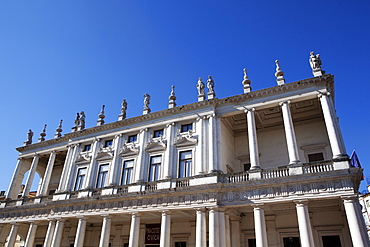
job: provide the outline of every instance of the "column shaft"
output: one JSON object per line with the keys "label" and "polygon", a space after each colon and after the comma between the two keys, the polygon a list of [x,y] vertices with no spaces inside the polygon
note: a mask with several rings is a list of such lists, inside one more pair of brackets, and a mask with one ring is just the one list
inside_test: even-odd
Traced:
{"label": "column shaft", "polygon": [[219,245],[219,230],[218,213],[215,209],[211,209],[209,212],[209,246],[218,247],[222,247],[220,246]]}
{"label": "column shaft", "polygon": [[214,136],[215,128],[215,116],[211,115],[208,120],[208,159],[209,169],[209,173],[217,171],[218,169],[215,162],[215,134]]}
{"label": "column shaft", "polygon": [[171,216],[169,212],[162,212],[161,227],[160,243],[160,247],[170,247],[170,236],[171,220]]}
{"label": "column shaft", "polygon": [[7,198],[12,199],[16,199],[18,195],[18,193],[20,189],[21,182],[19,178],[20,174],[21,167],[23,163],[22,160],[22,158],[19,158],[15,169],[8,189]]}
{"label": "column shaft", "polygon": [[241,242],[240,233],[241,235],[240,228],[240,220],[231,220],[231,244],[230,246],[235,247],[239,247],[241,246]]}
{"label": "column shaft", "polygon": [[51,245],[51,247],[60,247],[61,245],[62,238],[64,225],[64,220],[62,219],[58,219],[56,223],[55,231],[53,237]]}
{"label": "column shaft", "polygon": [[29,227],[28,233],[26,238],[25,247],[33,247],[34,241],[36,235],[37,227],[38,225],[33,222],[32,222]]}
{"label": "column shaft", "polygon": [[138,247],[139,242],[139,238],[140,220],[140,215],[136,214],[138,213],[133,213],[135,214],[132,214],[131,221],[130,233],[129,240],[129,247]]}
{"label": "column shaft", "polygon": [[254,220],[255,228],[256,246],[259,247],[268,247],[267,235],[266,228],[265,220],[264,209],[261,207],[263,206],[255,205],[254,210]]}
{"label": "column shaft", "polygon": [[50,247],[52,242],[53,237],[55,229],[55,222],[54,220],[50,220],[49,223],[43,246],[46,247]]}
{"label": "column shaft", "polygon": [[254,109],[255,108],[246,110],[247,116],[248,135],[249,145],[250,161],[251,165],[251,169],[253,169],[260,168],[259,161],[259,153],[258,148],[257,135],[255,121]]}
{"label": "column shaft", "polygon": [[297,144],[295,134],[292,118],[290,108],[290,104],[289,100],[288,102],[281,102],[283,118],[285,131],[288,150],[289,158],[289,164],[295,164],[300,163]]}
{"label": "column shaft", "polygon": [[92,149],[91,160],[89,165],[87,168],[86,176],[86,180],[84,182],[83,189],[90,189],[95,187],[95,180],[96,176],[97,164],[96,157],[99,150],[100,144],[100,139],[99,141],[98,139],[93,142]]}
{"label": "column shaft", "polygon": [[74,247],[83,247],[85,234],[86,229],[86,225],[87,221],[85,218],[80,218],[78,222],[78,224],[76,234],[74,245]]}
{"label": "column shaft", "polygon": [[22,196],[24,197],[28,197],[29,193],[30,192],[34,177],[38,163],[39,158],[38,155],[35,155],[32,162],[29,172],[26,182],[24,190]]}
{"label": "column shaft", "polygon": [[224,246],[229,246],[231,247],[230,230],[230,218],[228,214],[225,214],[225,223],[226,239],[226,245]]}
{"label": "column shaft", "polygon": [[198,209],[196,212],[196,247],[202,247],[206,246],[206,220],[205,209]]}
{"label": "column shaft", "polygon": [[8,238],[8,242],[6,243],[5,247],[14,247],[16,240],[17,235],[19,226],[18,224],[12,224],[11,230]]}
{"label": "column shaft", "polygon": [[307,202],[297,202],[296,205],[297,215],[299,228],[301,245],[303,247],[314,247],[314,243],[311,225],[308,210]]}
{"label": "column shaft", "polygon": [[194,160],[195,166],[194,165],[195,171],[195,175],[204,174],[205,172],[204,164],[205,165],[204,159],[204,155],[207,153],[205,149],[205,142],[204,137],[205,133],[204,129],[205,129],[204,125],[205,119],[204,121],[204,117],[199,117],[198,121],[196,123],[196,128],[198,135],[198,143],[196,148],[195,155],[196,159]]}
{"label": "column shaft", "polygon": [[219,232],[219,247],[226,246],[226,230],[225,219],[225,215],[224,211],[220,211],[218,212]]}
{"label": "column shaft", "polygon": [[163,177],[161,178],[168,179],[172,178],[172,174],[173,156],[173,146],[174,132],[174,128],[175,124],[173,123],[166,125],[166,132],[167,146],[165,152],[164,164],[163,169]]}
{"label": "column shaft", "polygon": [[145,144],[147,140],[148,129],[142,129],[140,134],[139,135],[139,146],[140,144],[139,154],[137,159],[137,163],[135,169],[135,182],[140,182],[144,181],[144,171],[146,168],[145,163],[146,157]]}
{"label": "column shaft", "polygon": [[73,156],[74,150],[74,146],[70,145],[69,144],[65,161],[64,162],[63,168],[57,191],[60,192],[65,190],[69,169],[71,157]]}
{"label": "column shaft", "polygon": [[103,219],[103,223],[101,233],[100,242],[99,247],[107,247],[109,246],[110,236],[111,222],[111,218],[108,216],[104,216]]}
{"label": "column shaft", "polygon": [[111,165],[110,165],[108,173],[108,180],[107,184],[110,186],[114,186],[119,184],[118,180],[118,176],[116,175],[120,174],[117,172],[120,165],[119,162],[120,158],[119,153],[121,145],[122,135],[116,135],[114,141],[114,154]]}
{"label": "column shaft", "polygon": [[324,94],[320,94],[319,96],[322,108],[324,118],[330,143],[332,150],[333,154],[333,158],[340,158],[347,157],[345,148],[344,143],[340,129],[336,115],[332,100],[331,99],[328,95]]}
{"label": "column shaft", "polygon": [[47,195],[47,191],[50,181],[52,173],[55,160],[56,154],[54,150],[50,155],[49,158],[46,170],[45,171],[44,178],[43,176],[41,187],[37,194],[39,196],[45,196]]}

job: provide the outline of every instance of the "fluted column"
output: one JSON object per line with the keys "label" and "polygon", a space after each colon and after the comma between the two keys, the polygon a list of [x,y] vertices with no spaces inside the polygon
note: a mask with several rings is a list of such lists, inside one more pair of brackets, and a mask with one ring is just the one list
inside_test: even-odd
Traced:
{"label": "fluted column", "polygon": [[111,164],[109,167],[108,175],[108,179],[107,184],[110,186],[115,186],[119,184],[119,180],[118,176],[120,174],[116,171],[120,170],[118,169],[121,164],[119,162],[120,159],[119,152],[122,145],[122,134],[120,134],[115,136],[114,141],[113,148],[114,146],[114,152]]}
{"label": "fluted column", "polygon": [[92,151],[90,163],[87,169],[86,175],[86,179],[83,186],[83,189],[90,189],[95,187],[95,180],[96,176],[97,164],[96,157],[100,147],[101,141],[100,139],[95,139],[92,146]]}
{"label": "fluted column", "polygon": [[370,246],[368,237],[362,226],[364,223],[360,209],[360,207],[357,196],[350,196],[346,197],[343,197],[343,201],[346,214],[349,228],[353,246],[369,247]]}
{"label": "fluted column", "polygon": [[31,221],[31,223],[29,227],[28,233],[26,238],[25,247],[33,247],[35,237],[38,225],[33,221]]}
{"label": "fluted column", "polygon": [[298,220],[299,229],[301,245],[303,247],[314,247],[314,243],[311,225],[308,210],[308,201],[304,200],[300,201],[295,201],[296,203],[297,216]]}
{"label": "fluted column", "polygon": [[215,147],[215,139],[216,137],[214,133],[215,131],[216,126],[215,121],[215,114],[213,114],[209,116],[208,123],[208,159],[209,169],[209,173],[214,172],[218,170],[218,168],[216,165],[215,154],[216,156]]}
{"label": "fluted column", "polygon": [[20,171],[23,164],[23,160],[22,158],[18,158],[17,164],[15,169],[8,189],[7,198],[10,199],[16,199],[18,195],[19,189],[20,191],[20,186],[22,182],[20,178],[19,179],[20,173]]}
{"label": "fluted column", "polygon": [[171,230],[170,232],[171,226],[171,215],[169,211],[162,211],[161,227],[160,242],[160,247],[170,247],[170,238]]}
{"label": "fluted column", "polygon": [[203,208],[199,209],[197,209],[196,214],[196,247],[202,247],[206,246],[206,218],[205,209]]}
{"label": "fluted column", "polygon": [[48,163],[45,172],[40,189],[37,194],[39,196],[43,196],[47,195],[47,191],[50,181],[56,156],[56,152],[54,151],[52,151],[49,157]]}
{"label": "fluted column", "polygon": [[108,247],[109,245],[110,237],[111,221],[111,217],[108,215],[104,215],[103,218],[103,223],[101,233],[100,242],[99,247]]}
{"label": "fluted column", "polygon": [[136,213],[133,213],[131,217],[130,238],[129,236],[129,247],[138,247],[139,241],[139,236],[140,230],[139,232],[140,226],[140,214]]}
{"label": "fluted column", "polygon": [[217,247],[221,247],[219,241],[219,219],[217,210],[213,208],[212,207],[209,211],[209,246]]}
{"label": "fluted column", "polygon": [[62,238],[64,225],[64,219],[57,219],[57,220],[54,233],[53,235],[52,244],[51,242],[51,247],[60,247],[61,245]]}
{"label": "fluted column", "polygon": [[144,181],[144,172],[146,168],[145,164],[146,158],[145,144],[146,144],[148,137],[147,138],[148,133],[148,129],[147,128],[140,130],[139,139],[139,143],[140,147],[136,165],[135,170],[135,182],[140,182]]}
{"label": "fluted column", "polygon": [[48,228],[46,234],[43,247],[50,247],[52,242],[53,237],[55,229],[55,220],[49,220]]}
{"label": "fluted column", "polygon": [[281,103],[283,118],[285,131],[288,150],[289,158],[289,164],[296,164],[300,163],[298,152],[298,150],[295,133],[291,114],[290,107],[290,101],[286,101]]}
{"label": "fluted column", "polygon": [[15,223],[12,223],[12,225],[10,233],[8,239],[8,243],[7,241],[5,247],[14,247],[16,241],[17,233],[18,235],[19,224]]}
{"label": "fluted column", "polygon": [[255,228],[256,246],[259,247],[268,247],[267,234],[266,229],[265,216],[263,206],[262,204],[255,204],[253,205],[254,209],[254,222]]}
{"label": "fluted column", "polygon": [[25,186],[22,196],[24,197],[28,197],[29,193],[30,192],[34,177],[36,170],[38,164],[39,156],[36,154],[33,159],[28,175]]}
{"label": "fluted column", "polygon": [[260,168],[259,161],[259,153],[258,148],[257,135],[255,121],[255,117],[254,113],[255,109],[253,107],[252,109],[248,109],[245,111],[247,114],[248,137],[249,143],[249,149],[250,157],[251,169],[256,169]]}
{"label": "fluted column", "polygon": [[86,225],[87,221],[86,218],[82,217],[80,217],[78,221],[78,224],[75,238],[74,247],[83,247],[85,234],[86,229]]}
{"label": "fluted column", "polygon": [[338,122],[335,110],[333,104],[332,100],[329,96],[329,93],[325,94],[321,92],[318,96],[320,100],[322,108],[322,110],[325,122],[330,143],[333,154],[333,159],[338,158],[342,158],[347,157],[346,151],[344,143]]}
{"label": "fluted column", "polygon": [[70,162],[71,158],[73,155],[75,146],[73,145],[68,145],[67,155],[66,156],[63,167],[62,173],[60,178],[58,187],[57,192],[61,192],[65,190],[67,177],[69,170]]}
{"label": "fluted column", "polygon": [[174,133],[175,123],[171,123],[166,125],[166,134],[167,146],[165,152],[164,164],[163,169],[163,177],[164,179],[168,179],[172,178],[172,167],[174,163],[173,161],[174,145],[173,147]]}

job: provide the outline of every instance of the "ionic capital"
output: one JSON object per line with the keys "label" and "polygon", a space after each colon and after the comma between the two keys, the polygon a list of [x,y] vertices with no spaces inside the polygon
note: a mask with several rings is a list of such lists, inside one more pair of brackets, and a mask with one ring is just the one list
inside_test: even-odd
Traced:
{"label": "ionic capital", "polygon": [[281,106],[285,104],[291,105],[289,104],[291,103],[290,100],[288,100],[286,101],[280,102],[279,105]]}

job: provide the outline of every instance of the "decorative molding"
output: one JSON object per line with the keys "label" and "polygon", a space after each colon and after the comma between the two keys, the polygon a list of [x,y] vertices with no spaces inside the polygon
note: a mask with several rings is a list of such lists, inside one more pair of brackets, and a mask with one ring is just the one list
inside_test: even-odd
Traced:
{"label": "decorative molding", "polygon": [[166,149],[167,145],[167,140],[162,137],[164,136],[161,136],[157,138],[149,138],[149,139],[146,145],[145,150],[149,152],[151,151],[164,150]]}
{"label": "decorative molding", "polygon": [[193,131],[189,130],[188,132],[182,133],[178,132],[177,135],[174,140],[174,146],[178,146],[176,147],[182,146],[193,145],[197,144],[198,140],[198,136],[194,136],[193,133]]}
{"label": "decorative molding", "polygon": [[122,156],[132,155],[135,154],[135,155],[139,153],[140,147],[138,146],[133,142],[134,143],[125,143],[122,148],[119,152],[119,155]]}

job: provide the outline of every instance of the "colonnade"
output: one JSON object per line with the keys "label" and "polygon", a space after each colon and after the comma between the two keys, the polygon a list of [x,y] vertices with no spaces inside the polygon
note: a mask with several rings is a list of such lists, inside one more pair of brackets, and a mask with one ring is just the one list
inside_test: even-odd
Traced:
{"label": "colonnade", "polygon": [[[216,207],[206,208],[203,207],[195,209],[196,222],[195,229],[195,247],[206,247],[208,231],[209,246],[218,247],[229,246],[240,247],[241,243],[241,234],[240,217],[236,216],[230,217],[227,209],[220,207]],[[359,246],[370,247],[369,240],[364,229],[361,211],[359,207],[357,196],[347,196],[342,198],[352,241],[353,246]],[[298,222],[299,235],[302,247],[315,247],[308,207],[309,200],[296,200],[295,203]],[[265,217],[264,204],[250,204],[253,208],[255,238],[257,247],[265,247],[269,246]],[[60,247],[66,218],[49,219],[48,227],[43,246],[48,247]],[[165,210],[161,212],[161,224],[160,247],[170,247],[171,241],[171,215],[177,210]],[[129,239],[129,247],[136,247],[139,245],[141,217],[145,217],[145,213],[135,212],[131,214],[131,221]],[[100,237],[99,247],[109,247],[111,226],[113,214],[101,215],[102,219],[102,225]],[[88,217],[79,216],[77,228],[74,242],[74,246],[79,247],[83,246]],[[39,222],[35,221],[30,221],[27,237],[25,240],[25,247],[33,247],[36,233]],[[11,228],[6,247],[14,247],[20,223],[13,223]],[[207,225],[207,212],[208,214],[208,228]]]}

